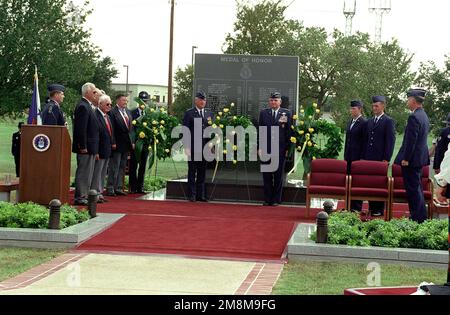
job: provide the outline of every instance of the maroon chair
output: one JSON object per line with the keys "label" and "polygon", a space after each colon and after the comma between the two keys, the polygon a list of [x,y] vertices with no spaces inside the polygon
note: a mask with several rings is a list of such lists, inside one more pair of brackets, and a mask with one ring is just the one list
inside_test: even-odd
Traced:
{"label": "maroon chair", "polygon": [[333,159],[318,159],[311,162],[311,172],[308,176],[307,181],[308,185],[307,187],[306,200],[307,218],[310,214],[310,204],[312,198],[329,198],[343,200],[347,203],[348,180],[347,169],[347,164],[345,161]]}
{"label": "maroon chair", "polygon": [[[390,219],[392,219],[393,215],[393,203],[406,203],[408,202],[403,179],[401,166],[397,165],[392,165],[392,169],[393,187],[391,194]],[[433,215],[433,211],[434,207],[433,198],[434,193],[433,190],[433,184],[429,176],[429,166],[423,167],[422,179],[422,183],[425,200],[428,209],[428,217],[431,219]]]}
{"label": "maroon chair", "polygon": [[386,205],[384,216],[385,220],[389,220],[390,206],[391,206],[390,199],[390,193],[392,180],[388,175],[388,168],[389,164],[387,162],[369,161],[363,161],[357,161],[352,163],[351,168],[351,174],[349,180],[349,193],[347,206],[349,210],[352,199],[353,200],[384,201]]}

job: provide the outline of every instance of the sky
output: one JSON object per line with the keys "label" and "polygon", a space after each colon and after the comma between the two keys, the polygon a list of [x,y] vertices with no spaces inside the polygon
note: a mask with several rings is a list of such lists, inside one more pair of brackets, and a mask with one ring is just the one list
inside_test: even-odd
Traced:
{"label": "sky", "polygon": [[[89,6],[93,11],[86,24],[91,30],[93,42],[101,48],[103,56],[109,56],[113,58],[119,71],[118,77],[113,79],[113,83],[126,83],[126,69],[123,65],[129,65],[129,83],[167,85],[169,52],[170,0],[90,0]],[[440,67],[444,66],[445,55],[450,53],[450,40],[446,39],[450,26],[450,1],[440,0],[421,1],[417,0],[391,0],[392,11],[383,17],[382,41],[396,38],[406,51],[414,54],[413,69],[417,70],[420,66],[420,62],[433,61]],[[192,46],[197,46],[194,52],[220,54],[227,34],[233,31],[233,26],[236,16],[236,0],[177,0],[175,8],[174,49],[174,70],[191,63],[192,53]],[[305,26],[319,26],[331,31],[335,28],[345,32],[345,18],[343,14],[344,0],[283,0],[284,5],[290,5],[286,11],[286,17],[303,21]],[[373,36],[375,32],[375,15],[369,12],[369,0],[356,0],[356,14],[353,21],[353,31],[367,32]],[[74,5],[81,5],[85,0],[73,0]]]}

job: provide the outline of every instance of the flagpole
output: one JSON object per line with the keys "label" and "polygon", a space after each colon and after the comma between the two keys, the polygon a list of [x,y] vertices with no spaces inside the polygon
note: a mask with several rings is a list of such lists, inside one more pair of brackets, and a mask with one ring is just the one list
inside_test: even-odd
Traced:
{"label": "flagpole", "polygon": [[35,84],[36,94],[37,112],[37,118],[36,116],[37,125],[42,125],[41,110],[40,102],[39,89],[39,85],[38,74],[37,65],[35,65]]}

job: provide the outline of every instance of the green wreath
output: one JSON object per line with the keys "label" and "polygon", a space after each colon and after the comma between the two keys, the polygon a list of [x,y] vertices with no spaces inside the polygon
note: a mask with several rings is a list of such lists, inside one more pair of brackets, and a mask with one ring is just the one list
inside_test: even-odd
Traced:
{"label": "green wreath", "polygon": [[[337,158],[343,146],[343,141],[340,128],[334,124],[322,119],[317,120],[301,121],[297,125],[292,127],[293,131],[293,135],[290,140],[294,144],[290,151],[293,156],[294,151],[303,152],[302,158],[310,159],[331,158],[329,159]],[[327,143],[321,148],[317,142],[317,135],[323,135],[327,137]]]}

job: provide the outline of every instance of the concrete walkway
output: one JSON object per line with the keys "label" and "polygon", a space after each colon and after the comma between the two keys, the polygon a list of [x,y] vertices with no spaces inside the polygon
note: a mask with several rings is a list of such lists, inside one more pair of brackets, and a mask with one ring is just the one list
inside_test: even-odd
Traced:
{"label": "concrete walkway", "polygon": [[107,295],[111,294],[162,295],[221,295],[270,294],[283,268],[281,263],[270,264],[254,262],[196,259],[173,256],[141,255],[120,255],[67,253],[50,262],[34,268],[23,274],[0,283],[0,294],[13,295],[25,294],[29,295],[54,294],[63,295],[96,294]]}

